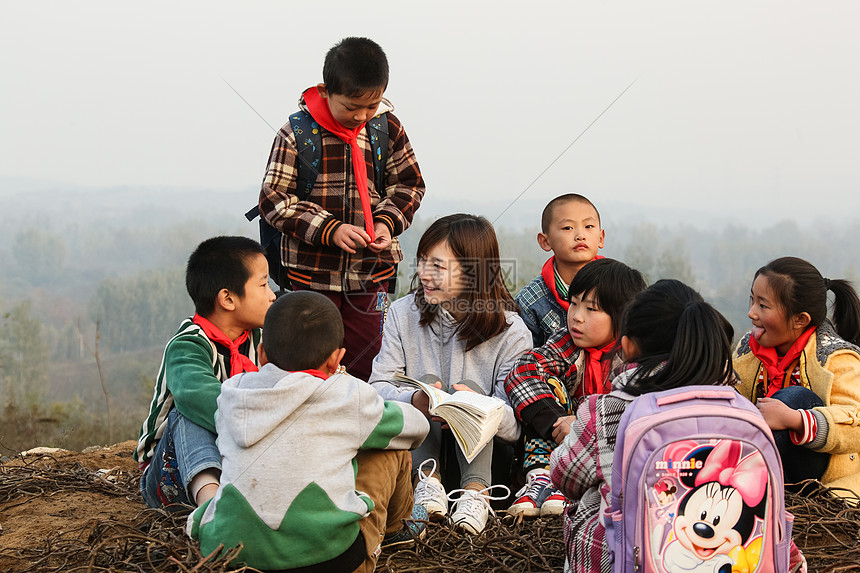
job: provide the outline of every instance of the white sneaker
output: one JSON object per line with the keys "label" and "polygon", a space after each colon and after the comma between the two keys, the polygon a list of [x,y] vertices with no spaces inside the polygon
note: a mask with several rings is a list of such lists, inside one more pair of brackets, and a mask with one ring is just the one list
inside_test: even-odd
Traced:
{"label": "white sneaker", "polygon": [[[418,480],[414,492],[414,504],[423,506],[427,511],[431,520],[436,521],[444,519],[448,512],[448,498],[444,488],[439,480],[432,475],[436,468],[436,461],[432,459],[428,459],[419,466],[418,473]],[[426,473],[424,467],[428,462],[432,462],[432,466]]]}
{"label": "white sneaker", "polygon": [[[478,534],[485,529],[489,514],[494,512],[490,505],[490,500],[505,499],[510,495],[510,489],[503,485],[494,485],[479,491],[469,489],[453,490],[449,496],[449,500],[451,494],[460,493],[459,497],[455,502],[451,518],[454,525],[469,533]],[[495,497],[489,495],[489,491],[494,488],[504,488],[506,492],[505,496]]]}

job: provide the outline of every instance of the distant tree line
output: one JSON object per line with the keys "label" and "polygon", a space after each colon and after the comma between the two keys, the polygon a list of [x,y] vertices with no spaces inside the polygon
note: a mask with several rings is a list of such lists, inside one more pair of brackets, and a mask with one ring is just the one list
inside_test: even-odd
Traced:
{"label": "distant tree line", "polygon": [[[148,400],[163,345],[193,308],[184,286],[184,265],[190,251],[205,237],[238,232],[191,220],[160,226],[149,220],[144,227],[98,225],[77,221],[59,229],[28,226],[1,230],[10,239],[0,245],[0,364],[0,447],[7,445],[13,425],[24,440],[48,427],[59,444],[80,435],[87,441],[107,430],[100,417],[104,409],[97,370],[84,342],[92,342],[98,322],[106,382],[116,405],[120,439],[132,438]],[[830,278],[858,279],[860,251],[855,245],[860,234],[860,221],[838,225],[782,221],[759,229],[730,225],[720,229],[694,223],[657,225],[630,221],[616,222],[605,216],[606,247],[601,254],[623,261],[644,273],[650,283],[662,278],[677,278],[694,286],[733,323],[738,337],[748,329],[747,302],[753,271],[775,257],[789,255],[807,258]],[[515,292],[538,274],[548,255],[537,246],[537,227],[525,229],[500,226],[496,228],[510,291]],[[408,292],[415,269],[415,252],[420,236],[432,220],[419,217],[401,239],[405,259],[399,268],[397,295]],[[255,237],[257,227],[249,225],[242,232]]]}

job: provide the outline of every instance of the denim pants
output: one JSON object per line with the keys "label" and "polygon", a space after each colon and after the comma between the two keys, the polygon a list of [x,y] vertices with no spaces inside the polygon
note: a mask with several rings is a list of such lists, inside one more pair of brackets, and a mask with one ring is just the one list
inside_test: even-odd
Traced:
{"label": "denim pants", "polygon": [[[782,460],[785,484],[795,484],[807,479],[820,479],[826,470],[830,459],[830,454],[812,450],[804,445],[795,445],[791,440],[789,430],[779,430],[773,432],[774,438]],[[802,386],[789,386],[779,390],[771,396],[781,401],[794,410],[806,410],[825,405],[820,397],[809,389]],[[787,487],[791,492],[792,488]]]}
{"label": "denim pants", "polygon": [[[485,488],[491,486],[494,439],[490,441],[473,460],[468,463],[458,444],[455,449],[455,454],[460,472],[460,488],[471,482],[481,483]],[[430,430],[427,436],[420,446],[412,452],[413,472],[417,472],[420,465],[429,458],[437,461],[437,472],[444,478],[445,472],[440,459],[443,447],[442,440],[442,424],[430,419]],[[485,394],[476,383],[466,380],[458,382],[467,385],[478,393]],[[431,384],[442,380],[432,375],[421,376],[422,381]],[[454,388],[446,388],[443,381],[443,388],[448,392]]]}
{"label": "denim pants", "polygon": [[215,441],[216,435],[188,420],[174,407],[168,414],[166,427],[163,435],[157,444],[153,455],[141,478],[140,487],[141,494],[147,506],[155,508],[176,504],[196,505],[188,496],[187,489],[192,478],[205,469],[212,468],[221,471],[221,456]]}

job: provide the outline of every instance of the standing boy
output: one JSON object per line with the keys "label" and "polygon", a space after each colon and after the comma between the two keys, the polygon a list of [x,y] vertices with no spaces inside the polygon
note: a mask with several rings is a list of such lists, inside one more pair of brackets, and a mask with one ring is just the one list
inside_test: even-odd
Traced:
{"label": "standing boy", "polygon": [[[302,158],[297,151],[297,139],[304,146],[310,136],[295,132],[290,122],[282,127],[273,144],[259,200],[260,214],[282,234],[281,257],[292,290],[313,290],[325,294],[339,309],[345,326],[345,366],[357,377],[368,380],[373,358],[378,354],[389,282],[396,278],[396,265],[403,259],[397,236],[408,228],[424,194],[424,182],[408,138],[389,101],[382,97],[388,83],[388,62],[383,50],[370,39],[350,37],[339,42],[327,53],[323,69],[323,82],[304,91],[298,105],[312,117],[311,129],[320,131],[322,151],[318,165],[300,165],[318,174],[311,190],[297,190],[297,175]],[[364,125],[377,115],[384,113],[387,119],[388,147],[381,188],[377,188],[374,172],[374,155],[383,156]]]}
{"label": "standing boy", "polygon": [[[260,353],[261,370],[236,376],[224,382],[216,416],[219,445],[224,456],[221,486],[212,501],[189,516],[187,527],[189,535],[200,540],[203,554],[244,544],[235,561],[263,570],[325,572],[373,571],[384,538],[412,539],[400,521],[416,511],[413,519],[427,519],[423,506],[413,506],[409,449],[419,446],[430,428],[423,414],[408,404],[383,401],[372,387],[340,370],[344,332],[337,307],[322,294],[306,291],[289,293],[277,299],[266,316]],[[414,531],[423,531],[423,524],[412,521],[408,523]]]}
{"label": "standing boy", "polygon": [[260,244],[246,237],[222,236],[203,241],[190,256],[186,270],[186,287],[195,307],[195,317],[183,320],[178,331],[167,343],[158,375],[149,414],[141,428],[138,445],[133,455],[143,469],[140,486],[143,499],[150,508],[174,504],[199,505],[211,498],[217,489],[221,471],[221,455],[216,445],[215,422],[216,401],[223,381],[235,374],[257,370],[257,348],[265,315],[275,296],[269,286],[268,264]]}
{"label": "standing boy", "polygon": [[601,257],[596,254],[604,245],[604,231],[601,227],[599,214],[595,206],[584,196],[577,194],[565,194],[551,200],[543,211],[541,221],[542,232],[537,235],[537,240],[542,249],[553,254],[543,266],[541,274],[520,290],[515,297],[525,323],[532,334],[535,348],[542,346],[551,335],[567,325],[566,313],[569,306],[567,290],[577,272],[590,261]]}

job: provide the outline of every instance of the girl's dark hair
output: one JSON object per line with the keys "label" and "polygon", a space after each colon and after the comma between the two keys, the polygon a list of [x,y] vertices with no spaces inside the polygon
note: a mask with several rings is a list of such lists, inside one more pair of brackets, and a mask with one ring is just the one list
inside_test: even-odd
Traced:
{"label": "girl's dark hair", "polygon": [[646,283],[641,273],[614,259],[604,258],[589,262],[577,272],[568,290],[568,302],[574,297],[583,294],[591,294],[599,308],[610,316],[614,338],[618,338],[624,311],[629,303],[635,296],[646,288]]}
{"label": "girl's dark hair", "polygon": [[660,280],[636,296],[624,316],[620,334],[629,338],[639,347],[640,355],[634,359],[638,367],[623,389],[633,395],[697,384],[706,385],[731,385],[733,378],[731,355],[731,344],[733,329],[728,321],[692,288],[677,280]]}
{"label": "girl's dark hair", "polygon": [[811,319],[810,325],[817,328],[827,317],[827,290],[834,292],[833,321],[838,333],[843,339],[856,345],[860,343],[860,300],[855,290],[850,282],[842,279],[825,279],[811,263],[796,257],[781,257],[758,269],[753,280],[761,275],[767,278],[769,287],[776,301],[784,311],[787,320],[804,312],[808,313]]}
{"label": "girl's dark hair", "polygon": [[[516,311],[516,306],[503,280],[497,237],[491,224],[485,217],[466,214],[454,214],[435,220],[421,237],[417,249],[417,255],[419,259],[427,255],[428,250],[445,241],[463,269],[464,282],[461,292],[454,301],[456,316],[461,317],[457,336],[466,343],[466,352],[509,328],[505,311]],[[429,326],[439,311],[438,305],[427,303],[416,272],[412,281],[412,290],[421,315],[419,325]]]}

